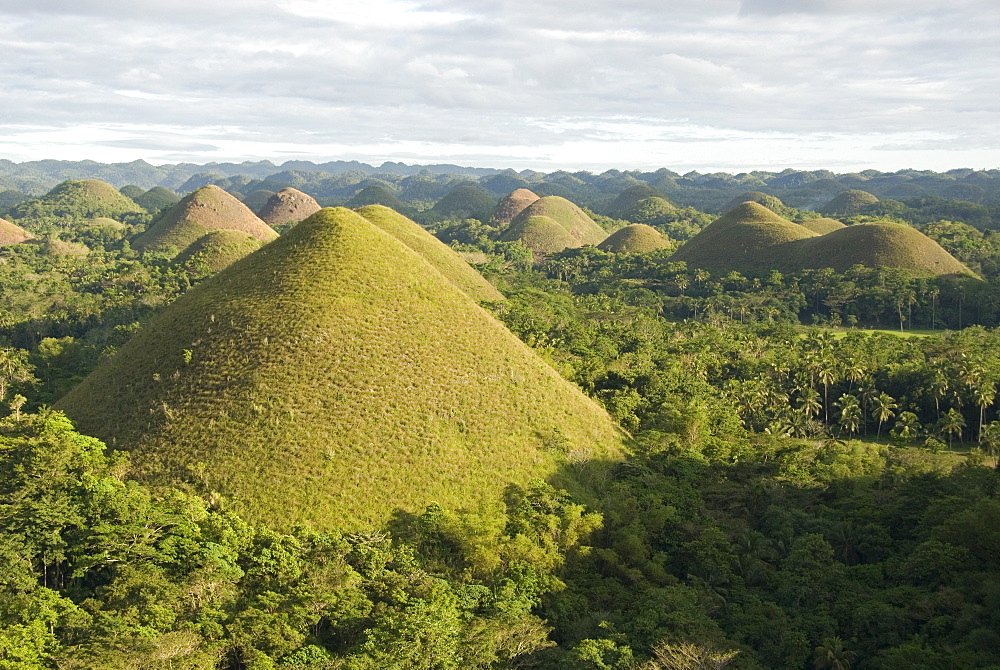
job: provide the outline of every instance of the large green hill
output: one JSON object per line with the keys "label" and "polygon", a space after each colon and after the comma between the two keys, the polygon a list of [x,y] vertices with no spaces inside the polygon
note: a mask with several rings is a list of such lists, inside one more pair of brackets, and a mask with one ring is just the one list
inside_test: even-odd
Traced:
{"label": "large green hill", "polygon": [[746,202],[729,211],[685,244],[671,257],[671,261],[684,261],[690,266],[709,270],[716,273],[733,271],[746,272],[774,269],[785,271],[830,267],[842,272],[855,265],[902,268],[916,275],[934,276],[962,274],[971,275],[971,271],[927,236],[908,225],[882,222],[844,226],[837,221],[820,220],[817,229],[831,231],[821,235],[803,225],[793,223],[784,219],[757,203]]}
{"label": "large green hill", "polygon": [[346,206],[350,208],[356,208],[374,204],[384,205],[398,211],[405,211],[408,209],[406,204],[387,188],[380,185],[372,185],[364,188],[357,192],[347,201]]}
{"label": "large green hill", "polygon": [[670,247],[670,241],[655,229],[645,224],[633,224],[624,227],[613,233],[597,246],[601,250],[613,253],[624,253],[629,254],[646,253]]}
{"label": "large green hill", "polygon": [[555,474],[569,462],[618,457],[622,449],[622,435],[604,411],[560,375],[412,249],[353,211],[340,208],[321,210],[278,239],[194,288],[169,306],[57,404],[86,432],[133,452],[138,476],[151,483],[182,483],[204,493],[215,493],[223,505],[277,528],[303,523],[322,528],[357,528],[384,521],[394,509],[419,510],[432,501],[461,508],[496,499],[507,484]]}
{"label": "large green hill", "polygon": [[144,214],[145,210],[108,183],[94,179],[64,181],[52,189],[41,198],[20,203],[11,209],[11,217],[16,220],[24,219],[27,226],[32,221],[50,222],[54,220],[79,220],[100,217],[106,217],[119,220],[128,215]]}
{"label": "large green hill", "polygon": [[191,244],[174,259],[174,263],[183,268],[192,277],[199,278],[214,274],[261,247],[262,241],[244,232],[235,230],[213,230],[204,235]]}
{"label": "large green hill", "polygon": [[168,210],[147,230],[131,243],[134,248],[141,250],[173,251],[177,253],[211,230],[234,230],[246,233],[264,242],[270,241],[278,236],[276,232],[261,220],[241,202],[218,186],[207,185],[189,194]]}
{"label": "large green hill", "polygon": [[482,187],[471,185],[461,185],[454,189],[435,204],[428,213],[434,218],[443,219],[462,219],[473,218],[487,221],[497,202]]}
{"label": "large green hill", "polygon": [[860,190],[846,190],[839,194],[818,210],[827,216],[848,216],[859,214],[865,207],[876,203],[879,201],[877,197],[870,193]]}
{"label": "large green hill", "polygon": [[503,300],[504,296],[491,284],[451,248],[436,238],[418,224],[392,209],[382,205],[371,205],[355,210],[361,215],[384,231],[389,233],[425,258],[442,274],[476,301],[486,301]]}
{"label": "large green hill", "polygon": [[[588,245],[597,245],[607,237],[607,233],[581,209],[570,201],[558,196],[545,196],[533,202],[522,210],[513,220],[501,237],[502,241],[522,241],[536,253],[546,253]],[[545,217],[559,225],[566,235],[559,234],[544,221],[528,221],[537,217]],[[538,234],[544,228],[545,235]]]}

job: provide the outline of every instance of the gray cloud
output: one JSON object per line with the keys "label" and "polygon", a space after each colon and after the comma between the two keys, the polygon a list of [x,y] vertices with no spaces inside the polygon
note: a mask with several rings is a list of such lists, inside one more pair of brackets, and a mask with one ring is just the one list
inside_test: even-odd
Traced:
{"label": "gray cloud", "polygon": [[[652,161],[670,154],[670,145],[725,143],[735,152],[734,135],[806,148],[837,161],[816,137],[869,138],[867,148],[892,147],[893,161],[906,152],[894,147],[926,147],[904,135],[936,131],[949,138],[956,159],[972,150],[960,137],[980,136],[983,145],[997,143],[1000,102],[995,95],[1000,59],[1000,8],[986,0],[956,1],[946,6],[924,0],[865,3],[857,0],[721,0],[663,3],[659,0],[625,0],[610,11],[606,2],[549,0],[325,2],[310,0],[199,3],[158,0],[149,3],[44,0],[31,4],[0,0],[0,75],[5,85],[4,123],[12,128],[37,127],[77,131],[95,146],[140,154],[145,150],[210,159],[268,156],[252,150],[307,154],[317,146],[343,152],[381,151],[398,143],[401,154],[439,160],[463,145],[473,149],[461,155],[506,159],[523,150],[522,162],[585,154],[592,141],[604,154],[591,162],[624,167],[639,151],[628,143],[644,133]],[[0,154],[32,151],[14,132],[0,147]],[[171,145],[159,135],[165,127],[184,136]],[[620,124],[622,116],[646,121]]]}

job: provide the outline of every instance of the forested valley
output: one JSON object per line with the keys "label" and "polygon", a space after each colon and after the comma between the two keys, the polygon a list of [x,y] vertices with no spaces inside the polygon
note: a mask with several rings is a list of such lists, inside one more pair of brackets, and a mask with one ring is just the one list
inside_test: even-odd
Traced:
{"label": "forested valley", "polygon": [[[473,504],[396,511],[387,522],[343,532],[302,525],[283,533],[251,520],[195,486],[156,486],[134,480],[135,458],[78,431],[64,412],[51,408],[169,304],[212,278],[218,268],[204,255],[132,247],[179,198],[142,188],[123,188],[133,207],[77,210],[11,190],[0,214],[33,234],[33,241],[0,247],[0,581],[0,668],[440,669],[523,668],[582,670],[1000,668],[1000,233],[990,188],[965,183],[958,202],[938,183],[905,203],[887,198],[839,214],[847,227],[885,220],[917,229],[971,270],[936,277],[893,267],[707,270],[670,257],[727,209],[722,203],[749,185],[764,189],[780,175],[726,185],[695,176],[659,175],[660,196],[642,190],[615,201],[632,183],[615,173],[614,187],[568,175],[492,178],[504,192],[528,185],[577,202],[605,233],[644,222],[666,237],[665,247],[644,253],[610,252],[589,245],[542,253],[511,239],[473,197],[451,211],[435,203],[471,179],[426,175],[400,209],[469,261],[505,296],[481,304],[562,375],[599,403],[629,437],[629,455],[604,462],[569,450],[559,463],[564,475],[582,484],[571,492],[543,479],[508,486],[501,497]],[[796,225],[821,218],[813,208],[834,175],[785,182],[796,206],[770,205]],[[372,205],[352,198],[373,185],[404,196],[404,176],[368,184],[364,174],[318,198],[320,205]],[[213,178],[246,201],[252,188],[292,186],[287,176],[270,182]],[[557,430],[545,440],[554,454],[568,441]]]}

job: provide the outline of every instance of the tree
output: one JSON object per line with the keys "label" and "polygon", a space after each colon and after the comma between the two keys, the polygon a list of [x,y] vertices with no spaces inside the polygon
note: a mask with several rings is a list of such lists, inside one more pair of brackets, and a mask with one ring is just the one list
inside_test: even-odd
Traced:
{"label": "tree", "polygon": [[953,439],[956,435],[961,439],[962,430],[966,425],[963,415],[952,407],[939,422],[941,430],[949,436],[949,449],[951,449],[953,444]]}
{"label": "tree", "polygon": [[910,440],[915,438],[918,434],[921,427],[917,415],[912,412],[907,411],[900,413],[893,431],[893,436],[901,440]]}
{"label": "tree", "polygon": [[838,422],[842,430],[846,430],[850,434],[855,433],[860,425],[862,415],[862,411],[857,398],[850,394],[845,393],[833,404],[840,409],[840,416]]}
{"label": "tree", "polygon": [[641,670],[720,670],[731,664],[739,652],[735,650],[722,650],[710,644],[686,643],[669,644],[663,641],[653,646],[654,658],[643,666]]}
{"label": "tree", "polygon": [[853,661],[857,656],[855,652],[847,650],[844,646],[843,640],[837,635],[823,639],[821,645],[814,648],[814,667],[818,670],[849,670]]}
{"label": "tree", "polygon": [[877,436],[880,436],[881,427],[884,422],[894,417],[894,410],[897,406],[893,398],[886,393],[882,392],[872,399],[872,405],[871,414],[878,422]]}
{"label": "tree", "polygon": [[818,415],[822,409],[822,405],[819,394],[815,389],[808,387],[802,391],[799,400],[799,410],[808,418],[812,418]]}

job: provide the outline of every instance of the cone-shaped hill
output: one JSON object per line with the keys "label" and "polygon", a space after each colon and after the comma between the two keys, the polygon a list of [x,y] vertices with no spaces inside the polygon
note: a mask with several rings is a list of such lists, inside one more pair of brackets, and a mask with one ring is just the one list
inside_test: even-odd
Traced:
{"label": "cone-shaped hill", "polygon": [[867,206],[878,202],[878,198],[872,194],[861,190],[847,190],[839,194],[818,210],[823,214],[830,216],[849,216],[858,214]]}
{"label": "cone-shaped hill", "polygon": [[162,186],[156,186],[135,197],[135,202],[148,211],[155,214],[179,202],[180,198],[176,193]]}
{"label": "cone-shaped hill", "polygon": [[316,200],[303,192],[291,187],[286,187],[269,198],[267,202],[258,212],[258,216],[266,223],[272,226],[276,226],[301,221],[321,209]]}
{"label": "cone-shaped hill", "polygon": [[418,224],[392,209],[381,205],[370,205],[356,210],[359,214],[421,255],[454,284],[476,301],[492,301],[505,299],[501,293],[450,247],[439,240]]}
{"label": "cone-shaped hill", "polygon": [[33,238],[33,235],[16,225],[3,219],[0,219],[0,246],[4,246],[22,243]]}
{"label": "cone-shaped hill", "polygon": [[174,251],[179,252],[208,232],[215,230],[234,230],[246,233],[264,242],[274,239],[279,235],[241,202],[218,186],[207,185],[189,194],[168,210],[147,230],[132,242],[133,247],[140,250]]}
{"label": "cone-shaped hill", "polygon": [[671,257],[670,261],[685,261],[689,266],[706,269],[716,273],[733,271],[746,272],[774,269],[788,272],[808,268],[832,268],[841,273],[858,264],[870,267],[891,267],[905,269],[916,275],[932,276],[965,274],[972,275],[971,271],[932,240],[908,225],[882,222],[835,227],[831,232],[819,235],[806,227],[783,219],[757,203],[744,203],[726,213],[685,244]]}
{"label": "cone-shaped hill", "polygon": [[724,211],[728,212],[739,205],[748,202],[753,202],[761,205],[780,216],[786,214],[789,208],[777,197],[758,191],[749,191],[740,194],[731,199],[726,206]]}
{"label": "cone-shaped hill", "polygon": [[829,218],[819,218],[802,222],[800,225],[817,234],[822,235],[844,228],[845,224],[837,220]]}
{"label": "cone-shaped hill", "polygon": [[[144,482],[183,483],[203,492],[217,492],[225,505],[252,520],[285,530],[300,522],[320,528],[354,529],[385,521],[394,509],[419,510],[432,501],[461,508],[498,498],[507,484],[555,474],[570,457],[602,459],[620,456],[623,436],[604,411],[563,378],[417,253],[355,212],[338,208],[321,210],[284,235],[178,298],[58,403],[83,431],[134,452],[133,462]],[[558,483],[573,486],[568,476]]]}
{"label": "cone-shaped hill", "polygon": [[96,179],[68,180],[57,185],[41,198],[20,203],[12,209],[11,216],[16,219],[27,219],[49,217],[78,220],[99,217],[106,217],[118,219],[130,214],[146,213],[144,209],[114,187],[107,183]]}
{"label": "cone-shaped hill", "polygon": [[655,229],[645,224],[633,224],[624,227],[613,233],[596,247],[601,250],[613,253],[623,253],[628,254],[647,253],[670,247],[670,241]]}
{"label": "cone-shaped hill", "polygon": [[607,214],[614,217],[624,217],[629,213],[635,210],[639,203],[644,200],[650,198],[658,198],[666,200],[665,194],[657,189],[647,184],[635,184],[623,190],[607,208]]}
{"label": "cone-shaped hill", "polygon": [[685,261],[690,266],[715,271],[746,270],[771,267],[773,260],[770,256],[768,250],[779,244],[817,236],[815,233],[798,224],[788,221],[762,205],[754,202],[743,202],[709,225],[679,248],[671,257],[671,261]]}
{"label": "cone-shaped hill", "polygon": [[[575,204],[559,196],[547,196],[539,199],[528,206],[515,217],[500,239],[509,242],[521,240],[535,253],[549,253],[568,248],[574,248],[586,245],[597,245],[607,237],[607,233]],[[560,234],[545,221],[528,221],[534,218],[548,218],[562,228],[565,235]]]}
{"label": "cone-shaped hill", "polygon": [[837,271],[842,272],[857,264],[873,267],[893,267],[908,270],[915,274],[932,276],[949,275],[974,275],[969,269],[929,237],[908,225],[889,222],[875,222],[845,226],[822,236],[796,243],[795,248],[789,250],[799,268],[821,268],[830,267]]}
{"label": "cone-shaped hill", "polygon": [[532,191],[525,188],[520,188],[515,190],[500,200],[495,209],[489,221],[491,224],[499,226],[506,226],[524,209],[539,199],[539,196]]}
{"label": "cone-shaped hill", "polygon": [[259,239],[241,231],[233,230],[214,230],[204,235],[191,244],[174,259],[174,263],[182,267],[193,277],[203,277],[217,273],[234,262],[248,255],[262,246],[263,242]]}

